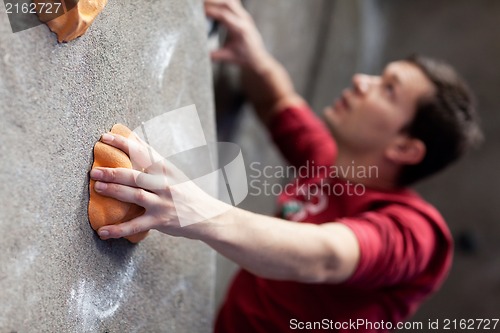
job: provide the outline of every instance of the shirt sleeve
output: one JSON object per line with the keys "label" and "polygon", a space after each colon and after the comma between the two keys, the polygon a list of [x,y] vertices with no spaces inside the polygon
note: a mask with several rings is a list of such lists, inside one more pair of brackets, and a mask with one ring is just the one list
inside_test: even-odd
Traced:
{"label": "shirt sleeve", "polygon": [[433,223],[424,215],[412,208],[400,205],[391,205],[376,211],[364,213],[357,217],[340,219],[340,222],[348,226],[355,234],[358,240],[360,248],[360,258],[356,271],[346,283],[365,288],[379,288],[407,282],[420,276],[424,276],[426,271],[436,269],[441,270],[447,265],[452,245],[450,240],[439,235],[439,230],[433,227]]}
{"label": "shirt sleeve", "polygon": [[272,120],[269,126],[270,133],[275,143],[287,161],[292,165],[296,167],[307,166],[330,166],[335,162],[337,148],[334,140],[324,123],[323,123],[306,104],[299,106],[291,106],[278,113]]}

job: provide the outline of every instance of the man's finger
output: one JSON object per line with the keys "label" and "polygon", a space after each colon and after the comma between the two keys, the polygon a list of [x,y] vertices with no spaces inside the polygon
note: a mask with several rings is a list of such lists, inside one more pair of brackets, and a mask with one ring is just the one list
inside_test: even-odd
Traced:
{"label": "man's finger", "polygon": [[240,0],[207,0],[204,2],[205,8],[210,7],[214,7],[223,8],[227,9],[236,14],[240,15],[245,12],[246,12],[242,5]]}
{"label": "man's finger", "polygon": [[100,238],[104,240],[114,238],[120,238],[129,236],[145,231],[155,228],[154,219],[148,215],[143,215],[138,217],[127,222],[115,225],[111,225],[102,227],[98,230],[98,234]]}
{"label": "man's finger", "polygon": [[106,133],[101,136],[101,140],[102,142],[112,146],[121,150],[127,154],[128,156],[130,149],[128,140],[124,137],[120,135],[109,132],[110,133]]}
{"label": "man's finger", "polygon": [[234,13],[234,12],[229,9],[225,7],[213,6],[206,6],[205,11],[206,15],[211,18],[222,23],[230,32],[237,32],[241,31],[241,18]]}
{"label": "man's finger", "polygon": [[160,203],[159,197],[155,194],[142,189],[119,184],[107,183],[101,181],[97,181],[94,185],[94,190],[98,193],[102,195],[116,199],[123,202],[133,203],[143,207],[147,209],[156,205]]}
{"label": "man's finger", "polygon": [[101,136],[101,140],[102,142],[117,148],[125,152],[129,157],[135,169],[145,169],[151,166],[161,159],[157,152],[137,137],[135,136],[131,138],[126,138],[120,135],[115,134],[111,133],[106,133]]}
{"label": "man's finger", "polygon": [[108,168],[98,167],[91,170],[90,175],[93,180],[109,183],[119,184],[131,187],[136,187],[145,189],[154,192],[158,190],[164,190],[168,188],[167,176],[163,174],[153,175],[147,174],[136,170],[124,168]]}
{"label": "man's finger", "polygon": [[216,61],[220,61],[236,63],[237,64],[239,63],[239,59],[236,57],[232,51],[224,48],[213,51],[210,55],[212,60]]}

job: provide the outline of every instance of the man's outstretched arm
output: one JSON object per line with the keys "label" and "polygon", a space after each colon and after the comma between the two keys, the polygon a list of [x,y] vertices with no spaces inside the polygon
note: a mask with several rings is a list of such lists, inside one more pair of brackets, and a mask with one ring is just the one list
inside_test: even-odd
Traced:
{"label": "man's outstretched arm", "polygon": [[[144,215],[123,224],[102,227],[98,232],[102,239],[123,237],[150,229],[155,229],[170,235],[199,240],[204,242],[245,269],[259,276],[272,279],[317,283],[338,283],[346,280],[353,274],[359,259],[359,245],[355,234],[346,226],[340,223],[328,223],[320,225],[292,222],[249,212],[226,204],[208,195],[192,183],[180,189],[170,187],[162,170],[169,170],[168,178],[178,178],[173,167],[166,164],[162,167],[153,169],[147,174],[131,169],[96,168],[92,170],[91,177],[97,181],[94,187],[100,194],[140,205],[146,209]],[[134,149],[134,151],[143,151],[146,159],[148,150],[145,143],[109,134],[102,137],[102,141],[126,152],[131,151],[131,145],[142,144],[144,149]],[[181,214],[184,218],[205,216],[205,219],[192,220],[193,224],[183,227],[179,226]]]}
{"label": "man's outstretched arm", "polygon": [[288,106],[300,105],[305,101],[296,93],[292,82],[284,67],[266,50],[261,36],[248,12],[242,6],[240,0],[205,0],[205,11],[208,16],[222,23],[227,29],[228,34],[226,43],[222,48],[212,52],[211,56],[214,61],[222,61],[236,64],[241,67],[242,83],[245,92],[263,123],[268,124],[275,114]]}

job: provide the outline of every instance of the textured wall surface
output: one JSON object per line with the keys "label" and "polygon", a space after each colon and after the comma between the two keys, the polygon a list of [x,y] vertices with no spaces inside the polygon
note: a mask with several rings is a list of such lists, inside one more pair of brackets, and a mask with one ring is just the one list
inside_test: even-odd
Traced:
{"label": "textured wall surface", "polygon": [[57,44],[55,35],[44,25],[13,34],[3,7],[0,12],[0,235],[0,332],[209,332],[213,315],[214,254],[206,246],[196,242],[169,237],[155,232],[137,246],[124,240],[100,241],[89,225],[87,217],[88,189],[88,172],[92,163],[92,147],[100,135],[119,122],[133,128],[165,112],[194,103],[200,115],[206,138],[213,141],[215,136],[210,68],[206,48],[206,30],[201,0],[152,1],[110,1],[86,35],[68,44]]}

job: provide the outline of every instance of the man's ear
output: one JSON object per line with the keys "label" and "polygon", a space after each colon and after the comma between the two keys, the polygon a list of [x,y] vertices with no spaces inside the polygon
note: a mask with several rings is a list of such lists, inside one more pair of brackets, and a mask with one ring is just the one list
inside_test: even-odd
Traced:
{"label": "man's ear", "polygon": [[426,147],[424,143],[419,139],[413,138],[406,136],[400,136],[386,149],[385,153],[385,157],[395,163],[402,165],[413,165],[417,164],[421,162],[425,156],[426,152]]}

